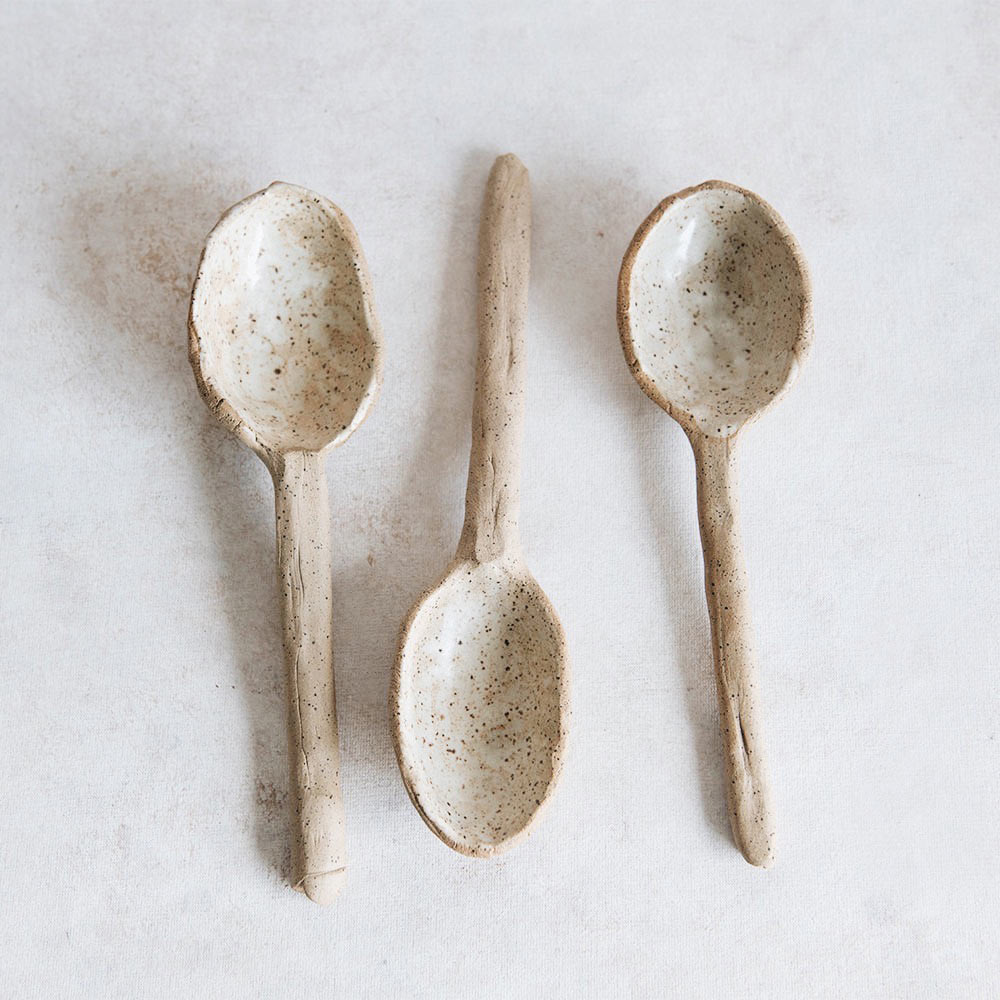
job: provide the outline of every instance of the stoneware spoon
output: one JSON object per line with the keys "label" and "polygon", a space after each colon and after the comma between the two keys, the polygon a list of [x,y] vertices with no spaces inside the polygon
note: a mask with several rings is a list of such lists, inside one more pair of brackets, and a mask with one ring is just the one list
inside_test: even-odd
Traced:
{"label": "stoneware spoon", "polygon": [[804,259],[792,234],[774,210],[755,194],[722,181],[709,181],[664,199],[640,227],[624,257],[618,288],[618,324],[628,365],[644,391],[682,425],[692,445],[696,465],[698,506],[722,735],[725,752],[728,807],[735,841],[750,864],[768,867],[774,858],[774,823],[760,731],[756,668],[747,598],[747,580],[737,523],[735,445],[740,432],[778,398],[791,383],[812,339],[810,283]]}
{"label": "stoneware spoon", "polygon": [[201,394],[220,419],[260,456],[273,477],[276,499],[278,572],[282,596],[283,634],[289,704],[289,728],[295,815],[294,886],[320,904],[333,900],[346,878],[344,813],[341,795],[331,636],[332,591],[325,453],[345,440],[363,420],[378,391],[381,379],[381,335],[374,311],[370,280],[357,236],[348,218],[330,201],[298,186],[276,183],[229,209],[208,237],[193,289],[189,320],[190,358]]}
{"label": "stoneware spoon", "polygon": [[527,303],[530,241],[530,189],[527,171],[517,158],[509,154],[496,160],[488,181],[481,222],[478,273],[479,346],[465,522],[455,558],[442,581],[415,605],[404,624],[391,695],[396,750],[403,778],[413,803],[430,828],[448,845],[463,854],[484,857],[501,852],[524,836],[554,787],[561,768],[566,730],[568,670],[564,634],[553,607],[524,564],[518,535],[519,463],[523,410],[523,329]]}

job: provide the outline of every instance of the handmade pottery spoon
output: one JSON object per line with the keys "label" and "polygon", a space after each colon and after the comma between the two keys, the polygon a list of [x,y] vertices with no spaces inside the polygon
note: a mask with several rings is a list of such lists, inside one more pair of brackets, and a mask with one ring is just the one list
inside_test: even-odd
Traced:
{"label": "handmade pottery spoon", "polygon": [[747,578],[737,526],[735,444],[740,431],[759,415],[791,384],[812,339],[811,294],[806,265],[796,241],[776,212],[753,193],[721,181],[709,181],[664,199],[640,227],[624,257],[618,287],[618,324],[629,368],[645,392],[681,424],[691,443],[696,461],[698,505],[722,734],[725,746],[728,807],[735,840],[749,863],[766,867],[773,862],[774,825],[759,728],[755,662],[747,598]]}
{"label": "handmade pottery spoon", "polygon": [[479,349],[465,523],[455,558],[443,580],[416,604],[404,624],[391,695],[396,750],[403,778],[413,803],[430,828],[447,844],[463,854],[484,857],[501,852],[525,835],[555,785],[563,758],[568,699],[565,637],[553,607],[524,564],[518,535],[519,459],[523,412],[523,328],[527,302],[530,241],[530,191],[527,171],[516,157],[508,154],[496,160],[488,181],[481,223],[478,274]]}
{"label": "handmade pottery spoon", "polygon": [[344,814],[339,781],[339,758],[331,637],[332,594],[325,452],[343,442],[364,419],[381,383],[381,333],[374,311],[370,280],[357,236],[348,218],[330,201],[302,188],[277,182],[229,209],[209,235],[193,288],[189,320],[190,358],[201,394],[219,418],[261,457],[273,477],[276,500],[278,572],[282,591],[283,637],[289,700],[289,728],[295,808],[295,886],[319,904],[335,898],[346,878]]}

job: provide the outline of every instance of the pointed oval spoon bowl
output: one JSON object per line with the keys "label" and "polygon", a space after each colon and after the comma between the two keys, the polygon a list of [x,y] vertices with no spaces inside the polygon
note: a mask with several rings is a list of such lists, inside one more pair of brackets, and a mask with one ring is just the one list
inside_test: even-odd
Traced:
{"label": "pointed oval spoon bowl", "polygon": [[621,340],[630,369],[644,391],[681,424],[695,453],[700,524],[722,734],[725,748],[727,801],[735,840],[749,862],[766,867],[774,861],[774,824],[760,732],[755,660],[747,598],[747,578],[738,531],[734,451],[738,434],[781,395],[793,380],[812,338],[811,291],[806,265],[796,241],[776,212],[755,194],[725,182],[710,181],[666,198],[642,224],[626,253],[618,282],[618,318]]}
{"label": "pointed oval spoon bowl", "polygon": [[568,707],[565,637],[552,605],[524,564],[518,539],[519,455],[523,409],[522,343],[527,299],[530,239],[530,191],[527,171],[514,156],[499,157],[489,177],[480,230],[478,323],[480,336],[465,525],[455,558],[443,580],[416,604],[404,625],[391,698],[397,756],[409,795],[428,826],[453,850],[482,858],[504,851],[525,835],[553,789],[562,765]]}
{"label": "pointed oval spoon bowl", "polygon": [[189,320],[190,358],[202,397],[219,418],[263,459],[273,478],[276,498],[278,571],[282,590],[283,636],[288,684],[290,741],[295,807],[294,885],[316,902],[327,903],[337,895],[346,877],[343,804],[341,796],[331,634],[332,593],[325,452],[343,442],[363,420],[378,391],[381,378],[381,332],[375,315],[368,271],[353,225],[333,203],[303,188],[278,182],[229,209],[209,235],[193,288]]}

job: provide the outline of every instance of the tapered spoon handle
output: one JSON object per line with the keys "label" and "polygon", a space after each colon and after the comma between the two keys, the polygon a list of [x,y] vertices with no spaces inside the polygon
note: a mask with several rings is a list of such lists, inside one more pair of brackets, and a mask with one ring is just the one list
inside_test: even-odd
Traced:
{"label": "tapered spoon handle", "polygon": [[345,823],[341,792],[331,633],[332,607],[328,495],[322,456],[314,452],[288,452],[273,472],[276,500],[278,571],[282,602],[283,636],[289,705],[290,757],[295,808],[294,853],[294,885],[316,903],[330,903],[346,880]]}
{"label": "tapered spoon handle", "polygon": [[523,378],[521,368],[530,265],[531,215],[530,183],[527,170],[515,155],[505,154],[496,160],[489,176],[480,225],[478,268],[478,317],[479,341],[465,525],[459,545],[459,555],[481,562],[495,559],[518,546],[520,457],[523,423]]}
{"label": "tapered spoon handle", "polygon": [[773,813],[759,726],[757,670],[747,596],[747,575],[738,529],[734,441],[730,438],[714,438],[696,431],[690,436],[697,467],[697,499],[705,569],[705,585],[711,628],[721,730],[725,752],[727,798],[732,830],[737,844],[749,863],[768,868],[774,859]]}

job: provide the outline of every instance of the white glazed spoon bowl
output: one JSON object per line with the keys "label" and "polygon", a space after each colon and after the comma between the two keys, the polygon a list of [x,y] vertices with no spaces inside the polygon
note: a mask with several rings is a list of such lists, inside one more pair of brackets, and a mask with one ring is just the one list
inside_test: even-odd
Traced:
{"label": "white glazed spoon bowl", "polygon": [[351,222],[331,202],[297,186],[277,182],[233,207],[214,229],[206,245],[191,305],[191,357],[204,396],[217,413],[255,450],[273,454],[294,450],[315,451],[343,442],[364,419],[381,383],[381,344],[364,263]]}
{"label": "white glazed spoon bowl", "polygon": [[714,437],[730,437],[769,407],[792,381],[811,340],[809,278],[798,245],[777,213],[758,196],[726,182],[710,181],[668,198],[652,213],[636,235],[622,270],[620,298],[627,301],[627,318],[621,339],[632,371],[645,392],[686,427]]}
{"label": "white glazed spoon bowl", "polygon": [[441,839],[455,850],[474,856],[489,856],[513,845],[526,832],[556,784],[564,751],[565,636],[551,603],[518,556],[487,562],[458,558],[442,582],[418,603],[404,627],[396,703],[399,707],[397,742],[406,785],[419,812]]}

